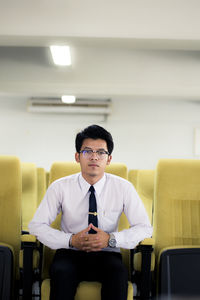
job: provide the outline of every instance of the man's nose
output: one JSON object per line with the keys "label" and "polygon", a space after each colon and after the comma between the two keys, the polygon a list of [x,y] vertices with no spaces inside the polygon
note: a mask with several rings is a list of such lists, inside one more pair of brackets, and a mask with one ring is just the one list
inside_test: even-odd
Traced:
{"label": "man's nose", "polygon": [[98,156],[97,152],[92,152],[91,159],[95,159],[98,160]]}

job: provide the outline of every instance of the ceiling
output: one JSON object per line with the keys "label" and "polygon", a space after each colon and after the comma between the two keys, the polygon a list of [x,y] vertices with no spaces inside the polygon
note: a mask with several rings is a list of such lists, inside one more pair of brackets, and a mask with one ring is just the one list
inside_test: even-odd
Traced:
{"label": "ceiling", "polygon": [[[41,0],[31,1],[27,0],[11,1],[0,1],[0,96],[11,95],[30,97],[59,96],[63,94],[73,94],[79,96],[122,98],[127,97],[131,99],[142,97],[167,97],[193,100],[200,99],[200,22],[199,14],[200,6],[199,0],[171,0],[105,1],[87,0],[83,1],[61,0],[53,1]],[[72,63],[71,67],[58,67],[53,64],[48,47],[52,44],[66,44],[71,46]]]}

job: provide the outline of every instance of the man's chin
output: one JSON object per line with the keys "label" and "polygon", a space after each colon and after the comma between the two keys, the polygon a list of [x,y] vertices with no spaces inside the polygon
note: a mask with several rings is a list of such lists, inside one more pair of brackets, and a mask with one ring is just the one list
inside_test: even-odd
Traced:
{"label": "man's chin", "polygon": [[88,175],[91,177],[95,177],[99,175],[95,173],[89,173]]}

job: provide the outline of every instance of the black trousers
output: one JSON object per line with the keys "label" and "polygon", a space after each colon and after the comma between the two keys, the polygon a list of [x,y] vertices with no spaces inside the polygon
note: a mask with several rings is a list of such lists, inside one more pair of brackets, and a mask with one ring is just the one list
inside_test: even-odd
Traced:
{"label": "black trousers", "polygon": [[101,298],[103,300],[127,300],[128,274],[126,269],[122,262],[122,258],[120,253],[102,251],[98,252],[92,252],[88,253],[81,251],[77,251],[69,249],[60,249],[56,251],[50,270],[51,282],[51,300],[73,300],[75,296],[78,284],[82,281],[98,281],[102,283]]}

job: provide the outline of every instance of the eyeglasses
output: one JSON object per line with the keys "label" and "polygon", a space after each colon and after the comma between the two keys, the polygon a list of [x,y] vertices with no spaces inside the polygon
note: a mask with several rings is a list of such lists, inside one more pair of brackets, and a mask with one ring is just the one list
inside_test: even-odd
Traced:
{"label": "eyeglasses", "polygon": [[102,160],[103,159],[108,155],[109,155],[109,152],[104,150],[96,150],[98,151],[90,150],[82,150],[78,153],[82,153],[84,157],[84,158],[89,159],[92,157],[93,153],[96,153],[98,159]]}

